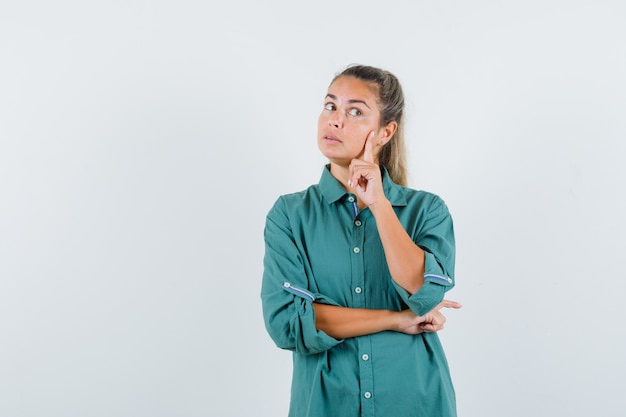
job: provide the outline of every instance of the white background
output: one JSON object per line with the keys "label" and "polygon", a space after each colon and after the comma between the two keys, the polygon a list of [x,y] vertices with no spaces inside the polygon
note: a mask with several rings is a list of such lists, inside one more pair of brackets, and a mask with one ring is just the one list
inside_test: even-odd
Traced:
{"label": "white background", "polygon": [[160,1],[4,1],[0,5],[0,415],[9,417],[74,416],[286,416],[292,357],[274,346],[263,328],[259,295],[262,270],[264,217],[277,196],[318,182],[324,160],[315,146],[316,124],[325,91],[334,74],[353,62],[388,68],[402,80],[407,100],[411,185],[442,195],[454,216],[458,243],[457,286],[449,296],[465,304],[462,310],[450,312],[447,328],[441,333],[457,390],[460,417],[571,416],[623,416],[626,409],[623,378],[626,371],[623,309],[626,189],[626,7],[622,1],[317,1],[304,4],[291,1]]}

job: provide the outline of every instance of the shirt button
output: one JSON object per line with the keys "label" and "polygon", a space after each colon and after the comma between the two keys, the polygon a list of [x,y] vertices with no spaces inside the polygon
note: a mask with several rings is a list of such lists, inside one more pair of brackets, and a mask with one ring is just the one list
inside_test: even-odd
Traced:
{"label": "shirt button", "polygon": [[362,360],[366,361],[370,359],[369,358],[368,354],[363,354],[362,356]]}
{"label": "shirt button", "polygon": [[360,253],[360,248],[358,247],[356,247],[353,249],[354,253],[358,253],[356,254]]}
{"label": "shirt button", "polygon": [[362,222],[360,220],[356,220],[354,223],[356,227],[357,226],[358,227],[362,225]]}
{"label": "shirt button", "polygon": [[355,200],[356,199],[352,196],[349,196],[348,199],[349,202],[354,202]]}
{"label": "shirt button", "polygon": [[361,287],[357,287],[354,289],[355,293],[360,294],[362,292],[362,288]]}
{"label": "shirt button", "polygon": [[365,392],[364,395],[365,398],[367,399],[371,398],[372,394],[369,392]]}

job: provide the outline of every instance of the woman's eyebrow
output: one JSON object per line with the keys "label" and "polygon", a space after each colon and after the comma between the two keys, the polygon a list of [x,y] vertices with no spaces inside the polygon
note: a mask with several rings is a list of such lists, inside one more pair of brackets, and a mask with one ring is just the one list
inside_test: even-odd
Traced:
{"label": "woman's eyebrow", "polygon": [[[370,107],[364,100],[356,99],[351,99],[346,101],[348,102],[346,103],[351,104],[360,103],[364,105],[369,109],[370,109]],[[337,98],[335,95],[331,94],[327,94],[326,97],[332,99],[332,100],[336,100]]]}

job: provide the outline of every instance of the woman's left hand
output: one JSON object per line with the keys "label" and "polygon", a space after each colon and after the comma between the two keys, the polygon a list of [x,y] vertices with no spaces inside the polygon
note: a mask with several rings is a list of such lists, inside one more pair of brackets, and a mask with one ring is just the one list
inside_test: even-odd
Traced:
{"label": "woman's left hand", "polygon": [[353,159],[350,164],[349,171],[348,185],[355,188],[356,193],[358,197],[365,205],[370,206],[382,201],[387,201],[383,190],[382,183],[381,170],[374,157],[375,143],[375,131],[371,131],[366,139],[362,159]]}

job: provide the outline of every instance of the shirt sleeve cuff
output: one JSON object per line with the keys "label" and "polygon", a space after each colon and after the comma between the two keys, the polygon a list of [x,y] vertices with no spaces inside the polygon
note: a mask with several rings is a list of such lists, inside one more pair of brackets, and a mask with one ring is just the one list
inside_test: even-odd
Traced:
{"label": "shirt sleeve cuff", "polygon": [[433,254],[425,251],[425,265],[424,284],[418,291],[411,295],[394,281],[393,283],[398,293],[407,306],[416,314],[421,316],[431,311],[443,300],[445,293],[454,286],[454,281],[453,277],[445,273],[436,260]]}
{"label": "shirt sleeve cuff", "polygon": [[312,303],[316,302],[324,304],[337,305],[337,303],[321,294],[313,293],[292,285],[288,281],[282,284],[284,290],[295,295],[294,303],[296,310],[290,321],[291,333],[293,337],[295,351],[302,354],[313,354],[326,351],[343,342],[343,339],[336,339],[317,329],[315,323],[315,312]]}

